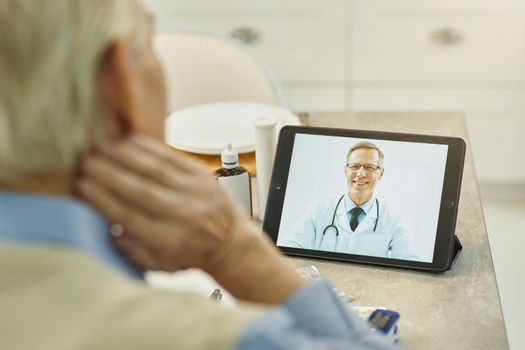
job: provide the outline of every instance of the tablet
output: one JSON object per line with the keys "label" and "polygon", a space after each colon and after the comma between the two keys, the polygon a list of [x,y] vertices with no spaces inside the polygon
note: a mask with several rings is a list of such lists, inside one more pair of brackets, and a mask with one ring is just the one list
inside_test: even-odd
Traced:
{"label": "tablet", "polygon": [[284,253],[292,255],[438,271],[448,270],[457,254],[459,240],[454,236],[466,146],[461,138],[341,129],[290,126],[281,128],[263,225],[264,230]]}

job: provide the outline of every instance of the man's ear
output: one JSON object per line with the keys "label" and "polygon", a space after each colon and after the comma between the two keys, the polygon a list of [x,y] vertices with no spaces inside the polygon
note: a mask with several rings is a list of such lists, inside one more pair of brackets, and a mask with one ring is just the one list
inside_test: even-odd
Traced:
{"label": "man's ear", "polygon": [[127,135],[135,129],[136,125],[136,116],[134,112],[134,103],[133,78],[132,67],[125,40],[121,38],[113,41],[104,54],[99,66],[98,79],[102,99],[106,106],[109,113],[108,117],[111,118],[110,124],[112,130],[113,136],[122,136]]}
{"label": "man's ear", "polygon": [[384,174],[384,168],[380,168],[380,174],[378,180],[381,180]]}

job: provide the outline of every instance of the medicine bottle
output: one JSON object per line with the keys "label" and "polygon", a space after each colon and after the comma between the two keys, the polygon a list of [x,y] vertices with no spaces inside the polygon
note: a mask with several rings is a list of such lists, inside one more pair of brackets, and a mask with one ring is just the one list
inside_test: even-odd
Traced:
{"label": "medicine bottle", "polygon": [[221,158],[222,168],[216,170],[214,174],[219,183],[226,188],[226,189],[242,206],[250,217],[252,217],[251,180],[249,172],[243,167],[239,166],[238,161],[238,152],[232,148],[232,144],[228,144],[221,154]]}

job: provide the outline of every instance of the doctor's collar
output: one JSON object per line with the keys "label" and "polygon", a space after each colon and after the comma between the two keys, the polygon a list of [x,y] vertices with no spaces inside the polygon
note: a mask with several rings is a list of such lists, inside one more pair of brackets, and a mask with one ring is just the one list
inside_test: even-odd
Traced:
{"label": "doctor's collar", "polygon": [[[345,209],[347,213],[351,210],[357,206],[350,198],[348,194],[345,194],[344,199],[344,201]],[[367,215],[372,208],[372,207],[375,201],[375,196],[372,196],[369,201],[358,207],[361,207],[364,211]]]}

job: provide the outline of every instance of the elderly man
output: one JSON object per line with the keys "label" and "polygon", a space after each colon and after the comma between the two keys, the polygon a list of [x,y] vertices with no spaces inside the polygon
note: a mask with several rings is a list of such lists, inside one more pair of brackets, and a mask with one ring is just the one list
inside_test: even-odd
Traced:
{"label": "elderly man", "polygon": [[345,176],[348,190],[345,194],[316,203],[304,214],[278,244],[284,246],[319,250],[332,251],[343,253],[411,260],[418,260],[417,256],[413,254],[408,238],[398,216],[392,212],[386,204],[374,196],[375,187],[384,175],[384,154],[379,147],[369,141],[362,141],[352,146],[347,153],[347,161],[344,167]]}
{"label": "elderly man", "polygon": [[[132,0],[1,0],[0,5],[0,342],[2,349],[296,349],[387,348],[388,344],[347,308],[334,294],[326,281],[307,283],[298,276],[264,235],[260,234],[240,209],[216,183],[206,168],[174,153],[161,142],[166,111],[164,82],[159,64],[151,48],[152,17]],[[225,308],[201,296],[148,289],[142,277],[144,269],[174,271],[190,267],[202,268],[240,300],[238,308]]]}

